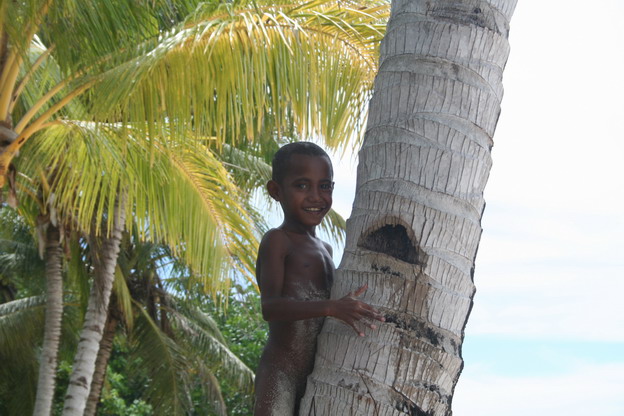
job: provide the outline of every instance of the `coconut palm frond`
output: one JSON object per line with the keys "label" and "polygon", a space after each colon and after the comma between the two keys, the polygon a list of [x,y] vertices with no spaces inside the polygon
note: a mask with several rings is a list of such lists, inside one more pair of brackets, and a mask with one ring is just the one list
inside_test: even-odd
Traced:
{"label": "coconut palm frond", "polygon": [[21,120],[22,116],[30,110],[34,112],[33,116],[42,113],[38,110],[49,108],[49,103],[45,102],[41,104],[37,110],[33,108],[37,103],[48,91],[56,86],[62,78],[59,67],[55,63],[49,56],[48,50],[36,37],[31,43],[24,61],[24,65],[20,68],[19,83],[15,88],[14,94],[18,95],[20,99],[13,103],[12,114],[16,124]]}
{"label": "coconut palm frond", "polygon": [[383,33],[379,15],[388,12],[388,4],[381,1],[367,13],[365,9],[345,8],[332,1],[320,1],[290,5],[276,5],[270,1],[250,2],[207,3],[182,24],[151,43],[142,45],[137,57],[104,73],[94,90],[101,98],[98,102],[99,118],[148,121],[151,136],[158,132],[164,120],[176,127],[170,132],[178,138],[190,130],[202,135],[215,136],[221,144],[229,140],[236,144],[244,138],[255,139],[268,119],[273,125],[273,131],[281,135],[294,124],[299,137],[322,137],[328,146],[335,148],[359,134],[362,128],[362,113],[369,96],[377,58],[375,48]]}
{"label": "coconut palm frond", "polygon": [[90,288],[90,281],[91,275],[89,271],[91,265],[87,253],[87,247],[85,242],[78,238],[75,232],[74,234],[68,237],[69,257],[66,262],[66,289],[75,296],[72,303],[76,303],[80,304],[80,311],[86,310]]}
{"label": "coconut palm frond", "polygon": [[[48,209],[53,209],[55,216],[79,230],[93,230],[97,234],[110,232],[113,221],[94,221],[94,218],[112,218],[118,191],[128,178],[124,156],[126,148],[125,142],[115,129],[98,128],[92,123],[86,123],[75,121],[65,121],[51,125],[40,133],[34,142],[29,141],[25,150],[30,157],[21,159],[19,168],[30,181],[22,181],[24,187],[31,187],[35,193],[39,189],[44,215]],[[106,223],[108,228],[101,230],[102,223]],[[49,167],[43,172],[42,166]]]}
{"label": "coconut palm frond", "polygon": [[201,310],[200,308],[193,304],[182,300],[174,296],[167,296],[167,303],[170,307],[170,312],[177,314],[182,320],[191,322],[193,326],[198,326],[211,337],[213,338],[218,342],[225,345],[226,341],[221,332],[216,321],[212,317],[211,315]]}
{"label": "coconut palm frond", "polygon": [[330,240],[340,245],[344,244],[346,232],[346,222],[344,218],[337,212],[332,208],[325,217],[320,225],[321,230],[328,236]]}
{"label": "coconut palm frond", "polygon": [[45,305],[45,296],[33,296],[0,304],[0,351],[11,350],[17,351],[23,350],[24,345],[33,345],[32,341],[40,338],[44,315]]}
{"label": "coconut palm frond", "polygon": [[151,381],[148,388],[147,395],[148,402],[151,403],[157,414],[164,415],[184,415],[190,406],[187,393],[188,361],[185,355],[185,351],[174,341],[162,332],[141,306],[135,302],[138,314],[135,320],[135,330],[132,334],[134,348],[132,353],[140,362],[141,367],[147,371]]}
{"label": "coconut palm frond", "polygon": [[0,413],[8,415],[23,415],[32,414],[33,410],[33,405],[35,401],[37,376],[37,355],[34,348],[22,348],[18,354],[13,353],[8,356],[4,356],[4,351],[0,351],[0,359],[3,363],[0,367],[0,392],[2,399],[0,402]]}
{"label": "coconut palm frond", "polygon": [[184,309],[185,313],[181,313],[175,310],[171,310],[171,317],[178,331],[182,333],[182,339],[187,343],[192,346],[192,350],[197,352],[203,362],[207,362],[213,370],[220,368],[227,377],[238,385],[242,389],[249,391],[253,390],[254,373],[234,354],[227,347],[224,339],[213,320],[209,316],[197,309],[185,307]]}
{"label": "coconut palm frond", "polygon": [[40,281],[44,274],[44,263],[39,257],[36,243],[29,227],[23,219],[18,216],[16,212],[3,206],[0,210],[0,276],[4,277],[4,281],[15,288],[23,290],[25,294],[38,294],[43,292],[44,284]]}
{"label": "coconut palm frond", "polygon": [[113,283],[113,291],[117,305],[116,305],[122,316],[126,327],[131,332],[134,324],[134,316],[132,304],[133,300],[124,275],[118,263],[115,270],[115,279]]}
{"label": "coconut palm frond", "polygon": [[3,2],[3,26],[16,46],[25,51],[34,33],[39,33],[43,42],[67,45],[81,44],[82,48],[59,48],[55,53],[64,68],[77,68],[118,51],[136,45],[136,38],[143,39],[158,35],[158,31],[175,21],[176,9],[183,7],[187,12],[190,8],[187,1],[176,1],[175,8],[172,2],[165,0],[144,1],[124,0],[103,3],[97,0],[65,0],[51,1],[29,0],[17,2]]}
{"label": "coconut palm frond", "polygon": [[[32,296],[5,303],[0,305],[0,362],[0,390],[2,394],[2,401],[0,409],[6,410],[6,414],[30,414],[35,401],[35,393],[37,382],[38,357],[42,338],[45,319],[45,296]],[[80,327],[79,310],[71,305],[65,305],[61,347],[58,355],[70,360],[75,352],[76,330]]]}
{"label": "coconut palm frond", "polygon": [[[271,178],[271,174],[272,170],[271,165],[267,163],[266,158],[255,154],[257,152],[250,149],[245,149],[243,146],[237,147],[226,144],[219,149],[215,149],[215,153],[229,171],[237,185],[249,192],[260,187],[264,187]],[[273,154],[278,148],[276,144],[275,148],[270,149]]]}
{"label": "coconut palm frond", "polygon": [[7,414],[27,414],[32,413],[32,407],[34,403],[37,375],[37,351],[35,346],[40,344],[42,333],[41,329],[44,323],[45,303],[45,296],[34,296],[0,304],[0,359],[2,363],[0,367],[0,388],[2,392],[3,402],[0,408],[5,407]]}
{"label": "coconut palm frond", "polygon": [[[163,184],[157,188],[158,192],[150,202],[160,204],[158,213],[155,208],[145,207],[149,212],[153,236],[161,236],[173,250],[174,254],[182,259],[202,281],[206,289],[212,293],[226,289],[228,284],[224,279],[233,269],[250,278],[255,267],[255,253],[257,249],[257,238],[254,233],[253,222],[248,213],[240,191],[234,183],[220,161],[206,148],[193,150],[180,147],[164,149],[159,164],[165,165],[169,164],[169,172],[162,180]],[[144,169],[144,182],[153,184],[157,177],[153,169]],[[185,215],[179,215],[179,206],[184,206]],[[168,213],[165,218],[161,213]],[[161,229],[154,228],[157,224]]]}
{"label": "coconut palm frond", "polygon": [[219,381],[212,371],[205,363],[198,361],[197,364],[197,371],[198,381],[197,386],[203,393],[202,397],[204,397],[211,403],[211,409],[215,412],[217,416],[227,416],[227,411],[224,399],[221,390]]}
{"label": "coconut palm frond", "polygon": [[[56,175],[46,198],[50,200],[52,196],[60,216],[69,219],[81,229],[90,229],[94,218],[111,217],[118,188],[123,184],[128,184],[128,210],[132,210],[139,228],[145,233],[149,230],[150,238],[164,240],[204,281],[207,290],[215,291],[225,287],[226,281],[218,276],[227,276],[228,269],[238,269],[249,276],[254,267],[254,258],[257,244],[252,225],[238,189],[221,163],[207,148],[193,150],[182,146],[168,146],[156,139],[146,144],[135,140],[122,128],[69,121],[48,127],[37,141],[28,144],[27,151],[34,156],[24,161],[20,168],[29,177],[35,177],[41,166],[56,166]],[[184,207],[184,215],[180,215],[180,207]]]}

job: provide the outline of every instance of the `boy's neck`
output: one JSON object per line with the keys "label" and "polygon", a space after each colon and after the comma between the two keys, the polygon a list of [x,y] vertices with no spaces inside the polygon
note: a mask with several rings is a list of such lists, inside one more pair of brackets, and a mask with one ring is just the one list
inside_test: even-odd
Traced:
{"label": "boy's neck", "polygon": [[308,227],[305,226],[296,222],[289,222],[285,219],[279,228],[285,231],[297,234],[305,234],[311,237],[316,238],[316,226]]}

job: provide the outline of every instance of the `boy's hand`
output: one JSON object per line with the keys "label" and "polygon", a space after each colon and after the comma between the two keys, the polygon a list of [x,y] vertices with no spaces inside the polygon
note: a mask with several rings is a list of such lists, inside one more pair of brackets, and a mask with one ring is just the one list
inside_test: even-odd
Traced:
{"label": "boy's hand", "polygon": [[[359,297],[367,290],[368,286],[367,283],[358,289],[348,294],[342,298],[336,301],[331,316],[341,320],[350,326],[361,336],[366,335],[356,326],[356,322],[363,321],[369,322],[373,320],[384,321],[386,320],[378,311],[368,304],[357,299]],[[372,329],[376,329],[376,325],[370,323],[366,324]]]}

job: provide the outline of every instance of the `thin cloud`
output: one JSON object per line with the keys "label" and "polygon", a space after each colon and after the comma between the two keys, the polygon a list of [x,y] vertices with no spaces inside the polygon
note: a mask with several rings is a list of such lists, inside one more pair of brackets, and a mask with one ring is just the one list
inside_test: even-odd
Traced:
{"label": "thin cloud", "polygon": [[466,368],[456,388],[453,403],[453,413],[459,416],[551,416],[555,415],[578,416],[596,415],[605,416],[621,416],[624,412],[624,396],[621,391],[624,384],[624,363],[613,363],[615,364],[584,365],[574,368],[564,374],[549,376],[521,377],[510,377],[479,370],[478,365],[472,364]]}

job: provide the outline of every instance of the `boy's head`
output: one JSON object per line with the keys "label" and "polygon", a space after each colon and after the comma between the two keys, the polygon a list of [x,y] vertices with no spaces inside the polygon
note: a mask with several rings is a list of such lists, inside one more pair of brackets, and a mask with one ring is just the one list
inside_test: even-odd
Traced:
{"label": "boy's head", "polygon": [[267,185],[269,193],[281,206],[284,213],[284,222],[283,226],[289,229],[302,231],[306,230],[313,231],[316,226],[320,224],[323,218],[329,211],[332,205],[333,179],[333,170],[329,156],[321,147],[309,142],[296,142],[284,146],[277,151],[273,159],[273,171],[272,178]]}
{"label": "boy's head", "polygon": [[282,146],[275,154],[272,161],[272,180],[281,184],[290,169],[290,163],[293,155],[299,155],[323,157],[327,159],[332,170],[332,177],[333,175],[333,169],[329,155],[319,146],[311,142],[294,142]]}

